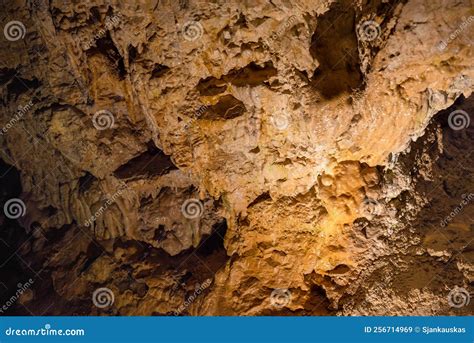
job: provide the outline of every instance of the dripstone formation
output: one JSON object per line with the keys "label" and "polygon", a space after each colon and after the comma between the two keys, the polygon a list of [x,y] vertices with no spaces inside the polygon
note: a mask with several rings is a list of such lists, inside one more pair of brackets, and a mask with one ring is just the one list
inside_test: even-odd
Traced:
{"label": "dripstone formation", "polygon": [[473,285],[474,281],[474,169],[473,165],[474,133],[473,60],[474,8],[471,0],[341,1],[294,0],[204,1],[184,0],[118,1],[8,0],[1,3],[0,72],[0,177],[0,294],[4,315],[474,315]]}

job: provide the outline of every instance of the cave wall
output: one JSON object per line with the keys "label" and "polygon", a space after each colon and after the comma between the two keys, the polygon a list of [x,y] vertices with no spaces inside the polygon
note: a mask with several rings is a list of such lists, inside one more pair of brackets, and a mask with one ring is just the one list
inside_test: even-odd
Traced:
{"label": "cave wall", "polygon": [[[436,0],[380,1],[105,1],[14,1],[3,2],[0,59],[2,194],[2,242],[8,247],[0,264],[5,300],[31,277],[35,283],[16,300],[9,313],[29,314],[212,315],[391,315],[472,314],[473,304],[468,302],[473,280],[472,172],[473,100],[473,1]],[[21,213],[8,213],[6,202],[15,198]],[[105,305],[96,296],[105,290]]]}

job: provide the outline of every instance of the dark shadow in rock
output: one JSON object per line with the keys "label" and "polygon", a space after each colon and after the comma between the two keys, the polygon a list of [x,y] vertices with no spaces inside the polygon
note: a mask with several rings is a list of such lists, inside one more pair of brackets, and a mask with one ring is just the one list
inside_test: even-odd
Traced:
{"label": "dark shadow in rock", "polygon": [[15,100],[20,94],[35,90],[41,86],[41,82],[34,78],[31,80],[25,79],[17,76],[13,76],[15,77],[12,77],[10,82],[7,87],[7,94],[12,95],[14,95]]}
{"label": "dark shadow in rock", "polygon": [[158,78],[166,74],[166,72],[170,70],[170,69],[168,66],[160,64],[155,64],[151,74],[151,78]]}
{"label": "dark shadow in rock", "polygon": [[22,251],[28,247],[30,239],[17,220],[6,217],[3,207],[8,200],[19,197],[22,192],[19,171],[13,166],[9,165],[0,159],[0,203],[1,207],[0,212],[0,304],[5,305],[10,304],[7,310],[3,310],[0,315],[15,315],[17,310],[18,305],[16,295],[19,288],[18,284],[25,284],[30,278],[34,278],[34,274],[29,270],[27,265],[18,257],[17,252]]}
{"label": "dark shadow in rock", "polygon": [[110,35],[108,30],[106,35],[95,42],[95,46],[86,51],[89,57],[95,54],[101,54],[105,56],[113,67],[117,72],[118,77],[122,80],[125,78],[126,72],[124,60],[114,43]]}
{"label": "dark shadow in rock", "polygon": [[333,98],[344,92],[349,92],[362,86],[363,79],[359,64],[359,59],[357,43],[357,37],[354,28],[356,24],[355,19],[355,12],[350,1],[346,0],[339,3],[335,3],[328,12],[318,18],[317,28],[312,37],[310,53],[320,64],[318,68],[315,72],[311,82],[312,86],[322,94],[327,99]]}
{"label": "dark shadow in rock", "polygon": [[166,155],[159,149],[156,146],[151,140],[147,145],[147,150],[138,156],[132,159],[125,164],[119,167],[114,173],[115,176],[120,179],[133,179],[148,178],[163,175],[169,173],[170,171],[178,169],[171,160],[170,156]]}
{"label": "dark shadow in rock", "polygon": [[244,68],[231,70],[228,74],[223,76],[219,79],[213,77],[209,77],[200,81],[197,87],[198,90],[202,96],[210,96],[220,94],[226,91],[227,87],[226,84],[232,84],[241,87],[249,86],[253,87],[264,84],[264,82],[268,81],[270,77],[277,75],[277,71],[271,62],[267,62],[260,66],[253,62],[252,62]]}
{"label": "dark shadow in rock", "polygon": [[[413,149],[413,153],[418,156],[411,157],[418,162],[412,167],[412,173],[417,176],[416,191],[429,201],[422,210],[413,224],[423,236],[423,245],[438,252],[445,251],[456,254],[464,249],[473,251],[474,223],[474,168],[472,161],[474,154],[474,121],[472,117],[474,110],[474,95],[467,99],[459,98],[452,106],[436,115],[427,129],[425,136],[433,136],[432,141],[428,142],[421,139],[420,144],[425,148],[419,147]],[[430,170],[431,178],[420,177],[428,168]],[[474,262],[474,256],[472,252],[469,258],[471,263]],[[466,259],[467,255],[461,254]]]}
{"label": "dark shadow in rock", "polygon": [[224,238],[227,231],[227,224],[225,220],[219,223],[218,223],[213,226],[211,234],[202,238],[202,244],[200,244],[196,250],[197,256],[207,257],[220,250],[224,248]]}
{"label": "dark shadow in rock", "polygon": [[246,108],[243,102],[229,94],[220,98],[217,104],[207,107],[203,113],[200,119],[215,120],[226,120],[235,118],[245,114]]}
{"label": "dark shadow in rock", "polygon": [[79,192],[84,192],[88,190],[91,186],[97,179],[97,178],[90,173],[86,171],[84,175],[79,178],[78,182]]}
{"label": "dark shadow in rock", "polygon": [[[436,114],[427,128],[424,135],[412,144],[410,151],[400,158],[400,165],[412,176],[415,191],[426,203],[413,221],[409,224],[421,238],[421,246],[429,251],[431,256],[407,256],[403,259],[404,271],[397,271],[397,283],[393,289],[407,295],[412,289],[428,289],[445,297],[454,286],[462,286],[466,280],[463,274],[463,265],[472,265],[474,261],[474,168],[472,162],[474,150],[474,124],[472,118],[474,111],[474,95],[467,99],[461,96],[451,107]],[[474,310],[474,303],[459,310],[460,314]],[[408,199],[403,203],[416,202],[416,199]]]}

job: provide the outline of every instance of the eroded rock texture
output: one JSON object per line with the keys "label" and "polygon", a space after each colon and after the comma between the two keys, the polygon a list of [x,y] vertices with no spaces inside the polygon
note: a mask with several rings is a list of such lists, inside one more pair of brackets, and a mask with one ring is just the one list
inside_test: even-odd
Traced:
{"label": "eroded rock texture", "polygon": [[[474,194],[472,154],[474,145],[473,48],[474,12],[471,0],[346,1],[266,0],[232,1],[119,1],[5,0],[1,10],[0,88],[2,107],[0,120],[2,229],[0,235],[2,297],[11,304],[2,314],[95,315],[448,315],[473,314],[474,251],[473,242]],[[8,207],[15,199],[17,212]]]}

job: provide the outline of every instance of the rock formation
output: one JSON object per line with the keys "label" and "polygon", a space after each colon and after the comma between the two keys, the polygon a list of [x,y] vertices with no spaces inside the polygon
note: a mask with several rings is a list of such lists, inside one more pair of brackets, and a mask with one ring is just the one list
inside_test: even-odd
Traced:
{"label": "rock formation", "polygon": [[1,147],[0,288],[4,314],[47,315],[473,315],[474,301],[470,301],[474,279],[474,171],[472,161],[474,137],[473,56],[474,10],[472,0],[363,0],[319,1],[297,0],[201,1],[193,0],[107,1],[13,0],[2,3],[3,34],[0,38]]}

